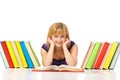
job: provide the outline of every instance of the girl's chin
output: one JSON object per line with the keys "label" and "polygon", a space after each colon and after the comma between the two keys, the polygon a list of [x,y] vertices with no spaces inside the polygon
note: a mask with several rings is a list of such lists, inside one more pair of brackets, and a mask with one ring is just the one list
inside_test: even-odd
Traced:
{"label": "girl's chin", "polygon": [[61,47],[63,45],[61,44],[56,44],[56,47]]}

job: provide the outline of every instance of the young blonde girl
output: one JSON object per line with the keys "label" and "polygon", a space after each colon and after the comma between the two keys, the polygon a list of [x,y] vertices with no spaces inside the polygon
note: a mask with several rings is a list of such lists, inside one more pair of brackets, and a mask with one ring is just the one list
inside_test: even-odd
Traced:
{"label": "young blonde girl", "polygon": [[52,24],[49,29],[47,37],[46,43],[43,44],[41,49],[41,53],[43,66],[56,65],[62,65],[62,64],[71,66],[75,66],[77,64],[77,60],[78,48],[77,44],[75,44],[75,42],[70,40],[69,33],[67,26],[63,23],[59,22],[55,22],[57,23]]}

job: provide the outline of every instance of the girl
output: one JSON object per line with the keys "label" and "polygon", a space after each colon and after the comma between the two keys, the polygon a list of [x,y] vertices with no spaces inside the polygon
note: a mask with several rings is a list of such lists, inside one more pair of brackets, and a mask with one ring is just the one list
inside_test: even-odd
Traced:
{"label": "girl", "polygon": [[67,26],[63,23],[59,22],[55,22],[57,23],[52,24],[49,29],[47,37],[46,43],[43,44],[41,49],[41,53],[43,66],[55,65],[59,65],[58,66],[63,64],[65,65],[74,66],[78,63],[77,62],[78,46],[74,43],[76,42],[70,40],[69,33]]}

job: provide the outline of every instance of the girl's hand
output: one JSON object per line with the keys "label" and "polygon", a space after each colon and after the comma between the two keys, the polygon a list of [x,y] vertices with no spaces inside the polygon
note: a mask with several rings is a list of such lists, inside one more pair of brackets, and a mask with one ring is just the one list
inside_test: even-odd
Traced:
{"label": "girl's hand", "polygon": [[63,44],[63,45],[68,46],[70,42],[71,41],[67,39]]}
{"label": "girl's hand", "polygon": [[48,43],[49,41],[50,45],[54,45],[54,42],[50,39],[52,38],[48,38]]}

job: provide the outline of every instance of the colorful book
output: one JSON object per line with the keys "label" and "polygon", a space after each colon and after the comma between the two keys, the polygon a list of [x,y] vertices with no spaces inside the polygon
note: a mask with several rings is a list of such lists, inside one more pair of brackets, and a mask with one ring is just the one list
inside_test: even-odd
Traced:
{"label": "colorful book", "polygon": [[36,60],[36,57],[35,57],[33,52],[32,51],[31,46],[30,48],[29,42],[25,42],[25,45],[31,58],[34,65],[34,67],[38,67],[39,66]]}
{"label": "colorful book", "polygon": [[102,48],[104,43],[102,41],[101,43],[98,50],[96,54],[96,56],[93,62],[92,69],[96,69],[94,68],[98,58],[100,54],[100,52]]}
{"label": "colorful book", "polygon": [[20,41],[14,41],[18,51],[20,57],[23,65],[23,67],[28,67],[28,65],[23,52],[20,44]]}
{"label": "colorful book", "polygon": [[2,46],[6,57],[10,68],[14,68],[14,65],[11,57],[7,46],[6,43],[6,41],[2,41],[1,44]]}
{"label": "colorful book", "polygon": [[95,58],[97,54],[97,50],[98,52],[101,44],[101,42],[97,42],[96,41],[95,46],[90,56],[88,63],[87,63],[85,68],[87,69],[91,69],[93,65]]}
{"label": "colorful book", "polygon": [[14,42],[12,40],[11,44],[12,42],[12,46],[15,54],[20,68],[22,68],[23,67],[22,62],[19,55],[17,48]]}
{"label": "colorful book", "polygon": [[95,45],[94,41],[93,43],[92,41],[89,46],[88,50],[83,61],[81,68],[85,69],[85,67],[89,59],[90,55],[91,54],[93,49]]}
{"label": "colorful book", "polygon": [[118,42],[113,42],[110,50],[105,62],[103,66],[104,69],[108,69],[113,56],[115,52],[118,45]]}
{"label": "colorful book", "polygon": [[96,69],[100,69],[100,66],[102,62],[106,52],[107,52],[107,51],[109,44],[110,43],[106,42],[103,44],[103,46],[101,50],[98,58],[95,64],[94,68]]}
{"label": "colorful book", "polygon": [[6,44],[8,48],[8,50],[10,54],[12,61],[14,65],[14,68],[18,68],[19,66],[16,56],[13,49],[11,41],[6,41]]}
{"label": "colorful book", "polygon": [[32,46],[30,41],[28,41],[28,43],[31,49],[36,61],[38,66],[40,66],[40,63],[38,59]]}
{"label": "colorful book", "polygon": [[114,55],[110,64],[109,69],[113,70],[117,61],[118,57],[120,53],[120,42],[119,44]]}
{"label": "colorful book", "polygon": [[24,42],[25,41],[21,41],[20,44],[22,49],[27,62],[29,68],[33,68],[34,66],[30,56]]}
{"label": "colorful book", "polygon": [[4,64],[6,68],[9,68],[9,65],[6,57],[4,51],[2,47],[1,42],[0,43],[0,53],[3,60]]}
{"label": "colorful book", "polygon": [[103,69],[104,64],[106,60],[110,50],[112,46],[112,43],[110,43],[107,50],[101,63],[100,68],[101,69]]}

